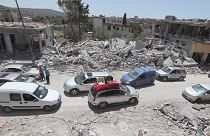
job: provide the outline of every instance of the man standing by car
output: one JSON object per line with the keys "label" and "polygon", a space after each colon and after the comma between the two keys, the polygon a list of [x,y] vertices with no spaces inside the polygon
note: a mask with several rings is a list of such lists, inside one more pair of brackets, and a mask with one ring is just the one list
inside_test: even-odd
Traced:
{"label": "man standing by car", "polygon": [[47,66],[44,66],[44,73],[46,77],[47,83],[45,84],[50,84],[50,78],[49,80],[50,74],[49,70]]}
{"label": "man standing by car", "polygon": [[45,80],[44,71],[43,65],[39,65],[38,68],[41,80],[42,81],[44,81]]}

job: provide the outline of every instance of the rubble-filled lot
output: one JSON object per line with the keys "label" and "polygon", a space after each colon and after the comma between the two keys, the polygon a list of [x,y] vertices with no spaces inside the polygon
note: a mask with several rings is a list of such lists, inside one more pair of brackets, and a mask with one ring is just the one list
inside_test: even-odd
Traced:
{"label": "rubble-filled lot", "polygon": [[[146,66],[190,66],[195,66],[198,64],[194,60],[188,57],[186,52],[182,50],[178,49],[173,45],[161,45],[161,41],[156,42],[151,40],[143,42],[141,41],[128,41],[125,39],[120,39],[116,38],[109,41],[93,41],[89,40],[79,44],[75,44],[66,42],[59,44],[57,42],[56,46],[51,46],[46,49],[42,58],[46,60],[48,64],[49,64],[54,68],[61,71],[65,71],[68,70],[72,72],[78,71],[97,70],[121,70],[125,71],[135,67]],[[189,70],[190,72],[194,70]]]}
{"label": "rubble-filled lot", "polygon": [[[88,106],[87,99],[87,92],[76,97],[72,97],[64,94],[62,86],[65,80],[72,76],[72,73],[53,71],[50,72],[52,73],[51,80],[51,85],[45,87],[52,88],[58,90],[62,96],[62,105],[59,110],[48,113],[41,110],[17,110],[10,114],[6,113],[0,112],[0,122],[4,124],[0,129],[0,135],[15,136],[23,136],[27,135],[38,136],[93,136],[146,136],[172,136],[195,135],[197,128],[196,126],[199,122],[199,118],[206,118],[206,126],[204,130],[205,133],[209,132],[208,119],[210,119],[209,111],[210,109],[208,104],[206,105],[199,111],[192,108],[193,104],[184,99],[181,95],[182,90],[186,87],[199,82],[208,83],[210,79],[205,75],[188,75],[185,82],[162,82],[156,81],[155,85],[142,88],[138,90],[140,95],[139,104],[134,106],[128,105],[114,105],[104,110],[96,109]],[[160,111],[161,107],[164,103],[169,103],[181,117],[185,116],[191,120],[195,126],[188,128],[188,125],[184,123],[182,124],[177,120],[175,120],[170,116]],[[124,72],[114,71],[112,73],[116,79],[119,79]],[[168,108],[168,111],[173,111],[172,109]]]}

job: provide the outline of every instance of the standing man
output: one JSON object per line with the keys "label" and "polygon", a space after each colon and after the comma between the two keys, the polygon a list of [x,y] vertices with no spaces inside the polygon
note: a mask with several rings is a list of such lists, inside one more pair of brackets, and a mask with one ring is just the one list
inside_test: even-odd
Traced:
{"label": "standing man", "polygon": [[49,80],[50,74],[49,70],[47,66],[44,66],[44,72],[46,77],[47,83],[45,83],[49,85],[50,83],[50,78]]}
{"label": "standing man", "polygon": [[41,80],[42,81],[44,81],[45,80],[44,71],[43,65],[39,65],[38,68]]}

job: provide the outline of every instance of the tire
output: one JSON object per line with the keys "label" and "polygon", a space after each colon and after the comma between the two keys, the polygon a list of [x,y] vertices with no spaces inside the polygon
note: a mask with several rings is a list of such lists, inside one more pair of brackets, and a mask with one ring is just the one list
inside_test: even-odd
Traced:
{"label": "tire", "polygon": [[182,81],[184,80],[184,77],[179,77],[179,80]]}
{"label": "tire", "polygon": [[165,83],[168,79],[168,77],[163,77],[162,79]]}
{"label": "tire", "polygon": [[201,98],[199,98],[195,100],[195,103],[200,103],[201,102]]}
{"label": "tire", "polygon": [[130,98],[129,101],[130,104],[136,104],[138,102],[137,98]]}
{"label": "tire", "polygon": [[73,88],[75,89],[71,89],[69,93],[72,95],[77,95],[79,93],[79,89]]}
{"label": "tire", "polygon": [[6,106],[7,107],[3,107],[2,110],[5,112],[9,113],[13,111],[14,110],[10,107]]}
{"label": "tire", "polygon": [[98,104],[98,107],[101,109],[103,109],[107,107],[108,105],[108,103],[106,102],[102,102]]}
{"label": "tire", "polygon": [[52,107],[48,105],[47,105],[43,107],[43,110],[47,111],[51,111],[52,109]]}

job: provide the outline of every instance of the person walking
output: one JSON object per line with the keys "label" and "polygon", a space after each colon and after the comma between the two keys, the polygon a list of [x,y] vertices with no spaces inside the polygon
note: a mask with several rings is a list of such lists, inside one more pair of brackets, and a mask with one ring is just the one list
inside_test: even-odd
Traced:
{"label": "person walking", "polygon": [[49,76],[50,78],[50,73],[48,67],[46,65],[44,68],[44,73],[46,77],[47,83],[45,84],[50,84],[50,80]]}
{"label": "person walking", "polygon": [[43,65],[39,65],[38,68],[41,80],[42,81],[44,81],[45,80],[44,71]]}

